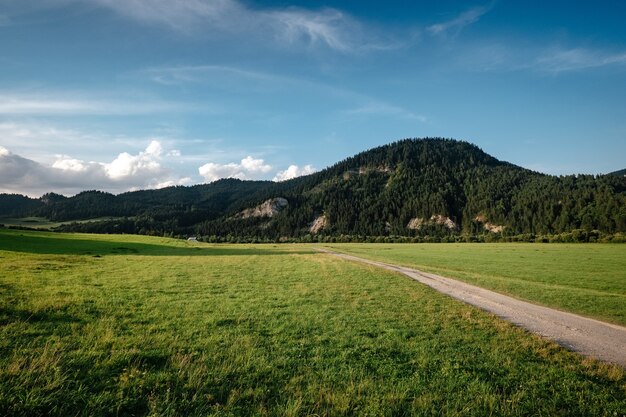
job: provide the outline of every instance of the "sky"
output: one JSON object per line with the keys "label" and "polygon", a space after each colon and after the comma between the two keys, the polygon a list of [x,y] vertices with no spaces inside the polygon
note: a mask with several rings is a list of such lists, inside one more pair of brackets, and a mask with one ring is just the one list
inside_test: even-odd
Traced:
{"label": "sky", "polygon": [[441,137],[470,141],[495,157],[537,171],[556,175],[608,173],[626,167],[626,2],[614,1],[389,1],[117,0],[0,0],[0,192],[27,194],[36,197],[51,191],[68,195],[92,189],[114,192],[211,182],[226,177],[280,181],[314,172],[362,151],[404,138]]}

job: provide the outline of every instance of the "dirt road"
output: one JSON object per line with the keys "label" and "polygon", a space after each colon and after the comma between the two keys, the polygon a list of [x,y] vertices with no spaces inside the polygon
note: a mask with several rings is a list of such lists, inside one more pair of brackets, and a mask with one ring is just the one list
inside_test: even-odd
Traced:
{"label": "dirt road", "polygon": [[555,341],[566,348],[603,361],[618,364],[626,369],[626,328],[573,314],[533,304],[455,280],[405,267],[365,259],[324,249],[318,249],[322,252],[352,261],[368,264],[404,274],[442,293],[492,313],[516,325]]}

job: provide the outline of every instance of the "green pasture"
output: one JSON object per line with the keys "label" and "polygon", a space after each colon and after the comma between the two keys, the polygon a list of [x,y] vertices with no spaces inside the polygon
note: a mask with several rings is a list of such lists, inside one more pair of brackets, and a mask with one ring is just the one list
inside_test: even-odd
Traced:
{"label": "green pasture", "polygon": [[453,278],[540,304],[626,326],[626,244],[560,244],[520,243],[462,244],[343,244],[325,245],[334,250],[376,260],[407,266]]}
{"label": "green pasture", "polygon": [[477,309],[455,301],[401,275],[317,253],[311,245],[208,245],[168,239],[133,236],[72,235],[0,229],[0,416],[306,416],[401,416],[406,415],[487,416],[504,415],[623,416],[626,412],[626,371],[585,358],[530,334]]}

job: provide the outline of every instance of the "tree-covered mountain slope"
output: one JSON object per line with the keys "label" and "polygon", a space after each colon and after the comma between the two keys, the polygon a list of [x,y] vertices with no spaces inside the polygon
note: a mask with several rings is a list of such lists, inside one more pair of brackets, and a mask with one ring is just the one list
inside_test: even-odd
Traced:
{"label": "tree-covered mountain slope", "polygon": [[614,175],[594,176],[589,175],[553,176],[537,173],[496,159],[470,143],[445,139],[406,139],[366,151],[314,174],[284,182],[223,180],[208,184],[123,193],[119,195],[90,191],[68,198],[49,194],[38,200],[21,197],[18,211],[9,201],[20,196],[0,196],[0,215],[38,215],[54,220],[84,219],[105,216],[117,216],[120,220],[65,226],[66,230],[171,234],[195,234],[203,236],[253,236],[269,239],[303,236],[309,234],[335,235],[400,236],[497,233],[508,234],[533,233],[560,233],[578,229],[599,230],[607,233],[626,232],[626,178]]}

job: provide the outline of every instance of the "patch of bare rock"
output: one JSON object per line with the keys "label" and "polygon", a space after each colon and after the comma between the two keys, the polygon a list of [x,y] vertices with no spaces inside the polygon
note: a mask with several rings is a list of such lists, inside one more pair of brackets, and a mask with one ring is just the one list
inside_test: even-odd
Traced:
{"label": "patch of bare rock", "polygon": [[237,218],[244,219],[254,217],[273,217],[281,211],[288,206],[288,200],[282,197],[278,197],[267,200],[261,204],[255,207],[246,209],[234,216]]}
{"label": "patch of bare rock", "polygon": [[371,172],[377,172],[381,173],[390,174],[394,170],[390,167],[385,165],[375,166],[376,167],[368,166],[362,166],[357,169],[351,169],[344,172],[343,177],[344,180],[348,180],[356,175],[364,175]]}
{"label": "patch of bare rock", "polygon": [[428,221],[423,218],[418,218],[418,217],[410,219],[407,225],[407,228],[413,230],[419,230],[423,226],[427,224],[435,224],[442,225],[451,230],[458,230],[458,225],[453,220],[446,216],[439,214],[435,214],[437,215],[432,215]]}
{"label": "patch of bare rock", "polygon": [[504,230],[505,226],[503,225],[499,225],[489,222],[485,216],[483,215],[478,215],[473,219],[477,222],[482,224],[484,229],[490,232],[495,233],[500,233]]}
{"label": "patch of bare rock", "polygon": [[421,218],[411,218],[407,225],[408,230],[409,229],[414,230],[418,230],[421,228],[425,221],[425,219]]}
{"label": "patch of bare rock", "polygon": [[451,230],[456,230],[458,227],[456,223],[451,219],[448,217],[444,216],[440,214],[435,215],[431,216],[430,221],[435,223],[436,224],[442,225],[446,227]]}
{"label": "patch of bare rock", "polygon": [[309,229],[310,233],[317,233],[324,229],[328,226],[328,220],[326,216],[324,215],[320,215],[311,223]]}

